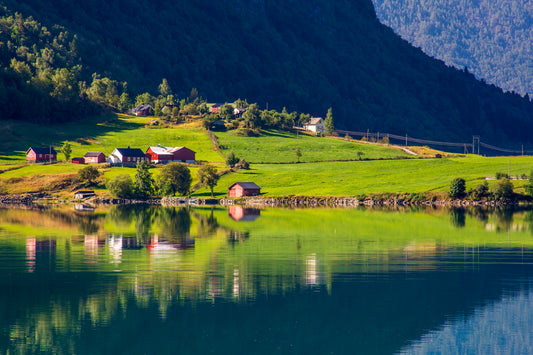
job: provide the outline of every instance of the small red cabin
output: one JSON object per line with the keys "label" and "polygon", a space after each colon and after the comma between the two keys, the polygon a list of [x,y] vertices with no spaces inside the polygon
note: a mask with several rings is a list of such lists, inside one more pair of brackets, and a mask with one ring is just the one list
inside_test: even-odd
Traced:
{"label": "small red cabin", "polygon": [[251,196],[255,196],[260,194],[260,187],[254,183],[252,182],[239,182],[232,184],[229,188],[228,193],[229,197],[238,197]]}
{"label": "small red cabin", "polygon": [[84,155],[85,161],[85,163],[89,164],[94,163],[101,163],[105,162],[105,154],[101,152],[88,152]]}
{"label": "small red cabin", "polygon": [[26,153],[27,161],[28,162],[38,163],[39,162],[57,162],[57,153],[54,149],[50,147],[46,148],[36,148],[30,147]]}
{"label": "small red cabin", "polygon": [[72,158],[71,162],[75,164],[83,164],[85,163],[85,159],[82,157],[74,157],[76,158]]}

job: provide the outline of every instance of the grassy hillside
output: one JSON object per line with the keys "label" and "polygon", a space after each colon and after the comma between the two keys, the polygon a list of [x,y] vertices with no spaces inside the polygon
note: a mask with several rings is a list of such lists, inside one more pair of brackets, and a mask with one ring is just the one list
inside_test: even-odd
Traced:
{"label": "grassy hillside", "polygon": [[[371,0],[260,1],[232,0],[212,1],[204,0],[168,1],[112,0],[104,2],[92,0],[77,1],[63,0],[2,0],[8,12],[19,11],[26,19],[29,15],[48,28],[61,28],[53,34],[59,38],[68,38],[67,43],[50,41],[43,45],[47,49],[58,47],[56,56],[42,59],[80,63],[79,79],[91,83],[93,72],[121,82],[128,81],[127,89],[132,96],[145,91],[157,94],[159,83],[166,77],[176,97],[181,99],[188,96],[193,87],[198,88],[201,96],[217,102],[232,101],[238,97],[280,110],[285,105],[289,111],[309,112],[314,115],[323,115],[332,106],[337,127],[359,131],[387,132],[436,140],[470,141],[473,135],[480,135],[485,143],[501,146],[531,142],[533,104],[519,95],[505,94],[498,88],[481,83],[467,72],[447,67],[443,62],[430,58],[401,39],[377,20]],[[11,46],[0,46],[0,59],[7,68],[12,59],[35,62],[31,44],[39,34],[31,30],[31,20],[25,26],[11,20],[5,31],[6,39],[15,38]],[[34,104],[12,106],[10,102],[31,91],[18,90],[17,83],[24,86],[25,64],[11,68],[17,72],[6,75],[7,84],[0,85],[0,98],[11,98],[0,102],[7,107],[41,107]],[[65,81],[58,71],[54,80],[61,82]],[[54,94],[73,93],[71,89]]]}
{"label": "grassy hillside", "polygon": [[200,127],[199,123],[181,124],[177,130],[174,126],[149,128],[153,126],[146,125],[154,118],[123,115],[110,115],[66,124],[49,125],[45,126],[14,121],[6,122],[0,122],[0,129],[4,132],[3,139],[0,143],[0,162],[26,162],[25,153],[29,146],[46,147],[52,144],[58,152],[58,159],[62,160],[64,155],[58,151],[64,141],[68,141],[72,146],[72,157],[82,156],[88,151],[102,151],[107,156],[116,148],[124,148],[129,146],[147,151],[148,147],[160,144],[164,146],[185,146],[197,152],[196,159],[214,162],[223,162],[223,158],[213,148],[213,144]]}
{"label": "grassy hillside", "polygon": [[225,154],[232,150],[236,156],[251,163],[278,163],[297,162],[296,149],[300,149],[301,154],[300,161],[305,162],[331,161],[338,160],[359,160],[358,152],[362,152],[361,159],[384,159],[413,157],[408,154],[396,148],[352,142],[333,138],[324,138],[279,130],[264,130],[259,137],[245,137],[237,135],[236,131],[220,132],[215,133]]}
{"label": "grassy hillside", "polygon": [[[408,155],[397,148],[324,137],[317,137],[278,130],[267,130],[258,137],[239,137],[232,131],[217,134],[224,154],[232,150],[240,157],[252,163],[250,170],[242,170],[224,175],[214,190],[218,197],[226,195],[228,186],[235,182],[252,181],[260,185],[265,196],[294,195],[323,196],[356,196],[364,194],[391,193],[416,193],[430,191],[447,192],[451,179],[458,177],[467,179],[467,188],[474,188],[486,177],[495,176],[496,172],[507,172],[510,163],[512,176],[528,174],[533,170],[533,157],[483,157],[475,156],[435,159],[422,159]],[[224,155],[214,149],[213,144],[198,121],[174,126],[151,128],[147,124],[152,119],[121,115],[57,126],[44,127],[20,123],[8,123],[5,138],[1,143],[3,147],[0,163],[0,192],[15,193],[47,191],[66,197],[76,185],[75,178],[82,165],[62,162],[50,165],[34,164],[25,164],[25,151],[29,145],[44,146],[52,144],[58,149],[65,140],[72,144],[73,156],[83,156],[85,152],[97,150],[110,153],[115,147],[138,147],[145,150],[151,145],[187,146],[197,152],[197,159],[212,163],[220,170],[225,169]],[[107,168],[101,165],[100,169],[103,174],[98,194],[107,194],[103,183],[119,174],[135,175],[135,168]],[[210,196],[208,189],[200,188],[192,196]],[[197,181],[198,165],[191,165],[194,186]],[[301,163],[296,163],[295,147],[302,151]],[[520,192],[524,181],[514,180],[515,188]],[[160,167],[150,169],[154,176],[159,175]],[[25,135],[17,134],[21,129],[32,133]],[[358,160],[358,152],[363,152],[362,158],[371,160]],[[59,152],[60,161],[64,156]]]}

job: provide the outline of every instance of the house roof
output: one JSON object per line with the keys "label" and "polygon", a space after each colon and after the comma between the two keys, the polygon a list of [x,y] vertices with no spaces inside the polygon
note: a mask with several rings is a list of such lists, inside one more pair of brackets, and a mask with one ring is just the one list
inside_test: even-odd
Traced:
{"label": "house roof", "polygon": [[98,157],[100,154],[104,154],[101,152],[88,152],[83,156],[86,157]]}
{"label": "house roof", "polygon": [[172,153],[173,153],[180,150],[185,149],[193,151],[186,147],[168,147],[158,146],[156,147],[150,147],[151,150],[155,153],[159,155],[163,155],[167,154],[172,155]]}
{"label": "house roof", "polygon": [[45,148],[40,148],[30,147],[27,152],[27,153],[31,150],[32,150],[37,154],[57,154],[57,153],[54,149],[54,148],[47,147]]}
{"label": "house roof", "polygon": [[322,119],[321,117],[312,117],[308,123],[308,125],[315,125],[319,123]]}
{"label": "house roof", "polygon": [[260,187],[256,184],[252,182],[239,182],[232,184],[229,188],[230,190],[233,186],[237,185],[241,186],[244,189],[260,189]]}
{"label": "house roof", "polygon": [[158,155],[172,155],[172,153],[168,150],[169,148],[161,146],[152,146],[148,148],[151,149],[153,153],[157,154]]}
{"label": "house roof", "polygon": [[115,150],[119,152],[122,156],[127,157],[144,157],[146,156],[144,152],[140,149],[136,148],[116,148]]}
{"label": "house roof", "polygon": [[135,106],[134,112],[142,111],[148,109],[152,108],[151,107],[151,105],[146,105],[142,104],[144,105],[140,105],[136,107]]}

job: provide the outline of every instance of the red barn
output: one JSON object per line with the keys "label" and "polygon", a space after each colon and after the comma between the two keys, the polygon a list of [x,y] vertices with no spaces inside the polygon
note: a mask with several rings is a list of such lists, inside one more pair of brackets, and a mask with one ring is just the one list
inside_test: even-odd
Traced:
{"label": "red barn", "polygon": [[26,153],[27,161],[28,162],[36,163],[41,162],[57,162],[57,153],[54,149],[50,147],[46,148],[36,148],[30,147]]}
{"label": "red barn", "polygon": [[260,187],[254,183],[252,182],[239,182],[232,184],[229,188],[228,193],[229,197],[238,197],[251,196],[255,196],[260,194]]}
{"label": "red barn", "polygon": [[105,162],[105,154],[101,152],[88,152],[84,155],[85,161],[85,163],[89,164],[94,163],[101,163]]}
{"label": "red barn", "polygon": [[82,157],[74,157],[76,158],[72,158],[71,162],[75,164],[83,164],[85,163],[85,159]]}
{"label": "red barn", "polygon": [[162,163],[164,164],[170,162],[182,162],[191,164],[195,164],[195,152],[186,147],[166,147],[158,146],[156,147],[149,147],[146,153],[150,156],[152,162],[157,163]]}

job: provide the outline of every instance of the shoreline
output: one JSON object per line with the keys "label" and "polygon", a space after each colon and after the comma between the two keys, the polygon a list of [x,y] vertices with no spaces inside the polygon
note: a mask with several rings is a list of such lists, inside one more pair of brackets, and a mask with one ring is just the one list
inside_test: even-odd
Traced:
{"label": "shoreline", "polygon": [[9,195],[0,195],[0,208],[27,207],[45,208],[65,204],[98,206],[107,205],[150,205],[166,207],[179,206],[217,206],[227,207],[236,205],[251,208],[288,207],[299,208],[318,208],[322,207],[337,208],[374,207],[404,207],[415,206],[438,207],[450,207],[454,208],[465,207],[504,207],[517,206],[521,204],[532,205],[531,199],[496,200],[437,199],[435,195],[430,199],[414,199],[406,198],[401,195],[391,196],[384,198],[373,196],[362,199],[355,197],[309,196],[297,196],[293,195],[272,197],[249,197],[230,199],[232,198],[197,198],[171,197],[144,199],[91,198],[80,200],[62,200],[46,193],[37,193],[35,194]]}

